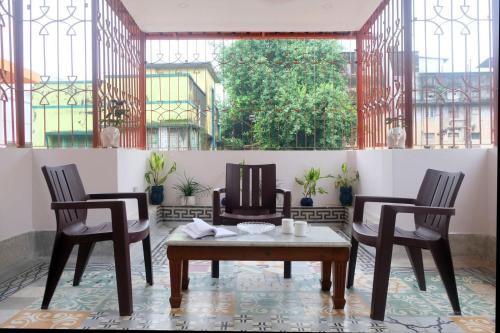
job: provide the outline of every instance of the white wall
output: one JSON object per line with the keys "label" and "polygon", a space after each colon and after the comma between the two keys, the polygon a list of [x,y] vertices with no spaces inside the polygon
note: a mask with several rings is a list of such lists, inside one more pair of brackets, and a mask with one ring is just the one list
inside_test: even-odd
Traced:
{"label": "white wall", "polygon": [[[301,197],[301,187],[294,182],[294,177],[301,176],[306,169],[312,166],[321,168],[322,172],[338,174],[342,163],[346,161],[360,172],[360,183],[355,192],[370,195],[415,196],[426,169],[433,168],[451,171],[459,170],[465,173],[465,178],[456,202],[457,214],[452,219],[450,231],[456,233],[496,234],[497,199],[497,149],[470,149],[466,150],[390,150],[334,151],[180,151],[165,153],[170,161],[175,160],[178,166],[176,174],[169,177],[166,186],[166,204],[178,204],[180,198],[171,188],[185,172],[202,183],[214,187],[223,187],[225,180],[225,163],[230,162],[238,163],[244,159],[248,164],[276,163],[279,186],[292,190],[293,205],[297,206]],[[87,192],[116,192],[143,191],[145,186],[143,177],[150,151],[122,149],[61,149],[41,150],[6,148],[0,150],[0,241],[31,230],[55,230],[54,214],[50,209],[50,196],[41,171],[41,166],[74,163],[78,165]],[[338,193],[329,179],[322,183],[330,194],[315,197],[315,205],[338,205]],[[89,215],[92,221],[109,220],[109,212],[103,210]],[[128,215],[133,218],[137,211],[134,200],[127,204]],[[211,205],[211,196],[199,199],[199,205]],[[404,228],[413,226],[405,217],[400,220]],[[379,212],[375,206],[369,209],[373,216]]]}
{"label": "white wall", "polygon": [[[496,208],[496,193],[494,205],[491,199],[496,191],[496,178],[492,183],[492,174],[496,174],[497,167],[493,157],[489,158],[492,154],[490,149],[476,149],[460,150],[447,149],[443,150],[383,150],[361,151],[357,152],[357,165],[361,174],[360,187],[359,193],[370,195],[381,195],[411,197],[415,197],[417,193],[426,169],[431,168],[447,171],[462,171],[465,176],[455,204],[456,214],[452,219],[450,225],[450,232],[455,233],[488,234],[496,229],[496,219],[493,212]],[[407,214],[403,214],[398,220],[398,225],[410,229],[414,228],[412,220]],[[371,205],[368,209],[368,218],[378,218],[380,210],[379,206]]]}
{"label": "white wall", "polygon": [[[306,170],[311,167],[319,167],[325,175],[329,173],[336,175],[340,172],[340,165],[347,160],[347,151],[218,151],[214,152],[208,151],[178,151],[166,153],[169,161],[175,160],[177,164],[177,172],[168,178],[166,185],[166,204],[179,204],[179,195],[170,188],[180,180],[185,170],[187,175],[193,177],[201,183],[213,187],[225,187],[225,163],[240,163],[243,159],[248,164],[257,164],[276,163],[278,187],[292,190],[292,205],[298,206],[301,198],[302,188],[294,182],[294,177],[301,177]],[[318,183],[327,190],[328,194],[315,196],[314,201],[316,206],[327,205],[339,205],[337,192],[334,188],[332,179],[322,180]],[[206,205],[211,205],[211,195],[198,198],[199,204]]]}
{"label": "white wall", "polygon": [[497,230],[497,218],[498,214],[497,209],[497,188],[498,166],[498,148],[488,149],[488,167],[486,176],[487,182],[487,192],[486,196],[488,201],[488,216],[487,220],[489,221],[485,230],[487,234],[492,236],[496,236]]}
{"label": "white wall", "polygon": [[33,230],[32,221],[32,198],[31,194],[32,188],[32,155],[30,149],[2,148],[0,151],[0,241]]}
{"label": "white wall", "polygon": [[[118,184],[117,192],[144,192],[146,186],[144,178],[144,174],[146,170],[147,160],[150,155],[149,151],[134,149],[117,149],[117,180]],[[138,217],[138,208],[136,200],[125,200],[126,202],[127,214],[130,219]]]}

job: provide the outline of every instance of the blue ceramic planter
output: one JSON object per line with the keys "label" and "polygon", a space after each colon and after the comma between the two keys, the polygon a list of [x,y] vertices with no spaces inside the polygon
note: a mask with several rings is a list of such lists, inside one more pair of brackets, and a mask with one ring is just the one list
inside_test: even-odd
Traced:
{"label": "blue ceramic planter", "polygon": [[160,186],[153,186],[151,187],[150,196],[150,201],[152,205],[159,205],[163,202],[164,198],[164,189],[163,185],[158,185]]}
{"label": "blue ceramic planter", "polygon": [[308,207],[313,206],[313,199],[308,197],[305,197],[301,199],[300,204],[302,206]]}
{"label": "blue ceramic planter", "polygon": [[344,206],[351,206],[353,201],[352,187],[340,187],[340,194],[339,199],[343,207]]}

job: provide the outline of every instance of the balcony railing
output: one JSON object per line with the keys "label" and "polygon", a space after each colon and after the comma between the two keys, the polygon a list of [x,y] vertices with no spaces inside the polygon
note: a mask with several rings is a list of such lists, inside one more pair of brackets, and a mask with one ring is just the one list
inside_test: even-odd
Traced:
{"label": "balcony railing", "polygon": [[[398,122],[387,123],[387,118],[403,118],[407,135],[406,146],[432,148],[491,146],[498,143],[498,0],[421,0],[384,0],[357,34],[292,34],[293,39],[272,39],[273,34],[248,34],[238,40],[238,34],[206,33],[207,40],[200,38],[204,33],[190,34],[147,34],[142,32],[119,0],[0,0],[0,146],[16,145],[20,147],[99,147],[99,130],[108,124],[103,119],[111,99],[127,100],[131,114],[122,129],[121,146],[128,147],[170,149],[338,149],[386,147],[388,131]],[[259,78],[249,87],[236,79],[244,69]],[[341,49],[338,42],[327,38],[350,38],[350,48]]]}

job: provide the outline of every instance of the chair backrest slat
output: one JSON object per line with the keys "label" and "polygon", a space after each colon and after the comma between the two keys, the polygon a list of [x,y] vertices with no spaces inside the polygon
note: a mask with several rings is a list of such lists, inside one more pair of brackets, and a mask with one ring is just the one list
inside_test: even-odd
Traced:
{"label": "chair backrest slat", "polygon": [[[250,186],[250,168],[242,168],[242,180],[241,184],[242,194],[242,207],[246,207],[246,208],[250,207],[250,190],[249,192]],[[243,190],[243,189],[247,189],[248,190]]]}
{"label": "chair backrest slat", "polygon": [[275,164],[265,165],[254,165],[226,164],[226,200],[225,211],[231,213],[236,210],[238,213],[247,212],[252,215],[252,211],[260,213],[276,213],[276,168]]}
{"label": "chair backrest slat", "polygon": [[[48,186],[52,201],[57,202],[82,201],[86,200],[86,194],[82,182],[75,164],[68,164],[70,165],[65,165],[53,167],[43,166],[42,171]],[[57,225],[58,230],[68,225],[81,222],[85,222],[87,217],[87,211],[71,209],[72,210],[60,210],[58,215],[56,212]]]}
{"label": "chair backrest slat", "polygon": [[[449,208],[454,206],[455,200],[464,177],[462,172],[453,173],[430,169],[429,168],[426,172],[416,199],[416,205],[421,206],[425,206]],[[450,217],[439,215],[419,215],[415,217],[416,228],[421,227],[428,228],[440,233],[443,237],[447,237],[450,219]]]}
{"label": "chair backrest slat", "polygon": [[251,195],[252,206],[256,207],[260,206],[261,203],[260,192],[261,185],[260,180],[261,179],[260,174],[261,169],[255,166],[253,166],[249,169],[251,169],[252,184]]}

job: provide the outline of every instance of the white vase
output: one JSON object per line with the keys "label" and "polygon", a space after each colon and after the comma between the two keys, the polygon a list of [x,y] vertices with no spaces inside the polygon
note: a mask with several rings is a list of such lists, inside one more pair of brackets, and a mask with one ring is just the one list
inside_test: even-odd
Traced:
{"label": "white vase", "polygon": [[387,139],[387,144],[388,148],[393,149],[404,149],[405,147],[406,136],[406,132],[404,128],[402,127],[393,127],[395,128],[391,128],[388,132]]}
{"label": "white vase", "polygon": [[101,130],[101,139],[102,147],[105,148],[117,148],[119,147],[120,139],[120,132],[118,128],[111,126],[107,127],[106,127]]}
{"label": "white vase", "polygon": [[196,197],[194,196],[183,196],[185,197],[181,197],[181,205],[186,206],[195,206],[196,204]]}

